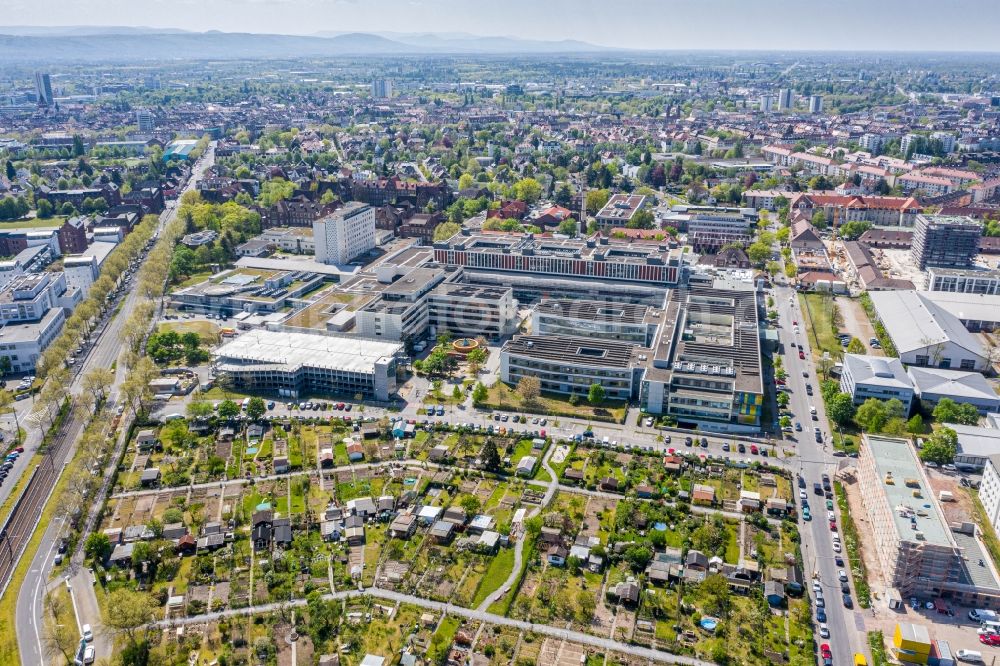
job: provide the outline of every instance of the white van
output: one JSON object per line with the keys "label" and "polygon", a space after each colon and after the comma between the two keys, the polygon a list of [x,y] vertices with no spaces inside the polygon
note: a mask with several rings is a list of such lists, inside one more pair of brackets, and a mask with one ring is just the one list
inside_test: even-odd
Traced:
{"label": "white van", "polygon": [[982,663],[983,661],[982,653],[974,650],[958,649],[955,654],[959,660],[971,663]]}
{"label": "white van", "polygon": [[183,414],[177,413],[172,413],[164,416],[163,419],[164,422],[168,422],[176,420],[181,420],[185,418]]}
{"label": "white van", "polygon": [[83,624],[81,628],[82,637],[84,641],[88,643],[93,640],[93,634],[92,630],[91,625],[87,624]]}

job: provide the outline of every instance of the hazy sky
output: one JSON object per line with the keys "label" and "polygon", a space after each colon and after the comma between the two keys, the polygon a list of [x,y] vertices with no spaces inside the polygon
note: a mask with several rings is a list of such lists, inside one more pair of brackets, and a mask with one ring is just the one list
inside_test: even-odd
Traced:
{"label": "hazy sky", "polygon": [[725,48],[743,49],[952,50],[1000,51],[1000,3],[996,0],[0,0],[0,21],[9,25],[138,25],[198,30],[308,34],[318,31],[462,32],[551,40],[571,38],[612,46],[658,49]]}

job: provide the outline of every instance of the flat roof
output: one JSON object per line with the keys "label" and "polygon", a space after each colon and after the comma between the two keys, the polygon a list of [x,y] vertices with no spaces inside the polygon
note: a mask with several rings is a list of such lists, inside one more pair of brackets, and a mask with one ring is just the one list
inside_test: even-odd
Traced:
{"label": "flat roof", "polygon": [[278,371],[293,371],[302,367],[311,367],[366,374],[371,374],[377,362],[386,362],[402,350],[402,344],[368,340],[356,337],[343,337],[299,332],[254,330],[243,334],[218,348],[215,355],[223,368],[243,369],[254,366],[271,366]]}
{"label": "flat roof", "polygon": [[[933,491],[925,476],[914,449],[909,440],[865,435],[868,450],[876,467],[877,478],[886,496],[899,539],[906,541],[918,542],[915,534],[920,533],[924,536],[919,542],[948,547],[955,545],[950,530],[935,500]],[[919,497],[914,496],[914,491],[919,491]],[[891,476],[892,483],[885,482]]]}
{"label": "flat roof", "polygon": [[539,313],[558,316],[568,319],[575,319],[613,323],[630,324],[642,324],[646,319],[646,314],[649,310],[649,306],[626,303],[611,303],[604,301],[598,301],[571,299],[546,299],[537,304],[536,309]]}
{"label": "flat roof", "polygon": [[37,341],[42,331],[49,327],[56,318],[63,316],[62,312],[62,308],[57,307],[50,308],[40,320],[35,322],[13,323],[9,323],[0,328],[0,343],[6,344]]}
{"label": "flat roof", "polygon": [[554,335],[516,335],[504,345],[502,351],[517,356],[584,366],[621,369],[629,369],[635,344],[595,338]]}
{"label": "flat roof", "polygon": [[457,234],[446,241],[435,243],[434,248],[482,254],[497,254],[548,257],[614,263],[665,265],[671,260],[680,260],[681,249],[670,250],[665,239],[662,243],[633,242],[596,235],[588,238],[561,238],[529,234],[484,233]]}
{"label": "flat roof", "polygon": [[340,266],[325,264],[309,259],[272,258],[262,257],[242,257],[235,263],[240,268],[254,268],[268,270],[293,271],[303,271],[325,275],[342,277],[355,275],[358,271],[358,267],[348,266]]}

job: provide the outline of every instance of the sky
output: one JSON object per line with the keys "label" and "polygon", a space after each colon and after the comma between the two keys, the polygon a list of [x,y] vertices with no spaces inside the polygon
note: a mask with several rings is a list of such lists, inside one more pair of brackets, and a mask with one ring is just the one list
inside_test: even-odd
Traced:
{"label": "sky", "polygon": [[318,31],[379,32],[456,32],[550,40],[575,39],[607,46],[648,49],[865,50],[944,51],[1000,51],[1000,3],[996,0],[0,0],[0,21],[7,25],[36,26],[107,25],[309,35]]}

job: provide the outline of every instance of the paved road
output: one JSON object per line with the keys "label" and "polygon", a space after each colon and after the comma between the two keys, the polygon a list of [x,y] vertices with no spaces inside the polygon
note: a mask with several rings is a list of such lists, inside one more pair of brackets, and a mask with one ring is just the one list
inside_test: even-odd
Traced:
{"label": "paved road", "polygon": [[[714,666],[713,663],[608,639],[581,632],[517,620],[479,610],[475,610],[373,587],[362,590],[348,590],[322,595],[325,600],[341,600],[365,595],[394,602],[409,604],[472,620],[510,627],[605,650],[629,654],[662,663],[682,664],[686,666]],[[272,612],[306,605],[306,599],[296,599],[291,601],[259,605],[175,619],[158,621],[154,625],[160,627],[171,627],[212,622],[225,618]]]}
{"label": "paved road", "polygon": [[[23,664],[41,664],[47,661],[43,656],[43,642],[41,638],[42,610],[46,581],[51,573],[53,553],[63,528],[62,521],[52,521],[46,530],[24,583],[18,592],[17,605],[17,636]],[[128,290],[120,310],[95,339],[85,359],[78,366],[78,374],[68,390],[78,396],[82,390],[80,378],[86,371],[96,367],[111,368],[119,357],[124,347],[123,334],[124,325],[141,298],[134,281],[127,285]],[[91,574],[80,565],[82,561],[79,552],[67,571],[79,615],[78,624],[91,624],[95,633],[95,650],[98,658],[112,655],[112,637],[101,631],[101,619]],[[192,189],[214,160],[214,152],[210,150],[196,166],[186,189]],[[108,403],[115,406],[126,372],[125,363],[117,363],[115,381],[109,391]],[[173,203],[160,216],[160,230],[176,215],[176,207]],[[77,432],[69,448],[69,461],[76,447]],[[109,474],[117,460],[111,459],[105,474]],[[94,507],[101,503],[96,499]]]}
{"label": "paved road", "polygon": [[[822,586],[830,638],[817,640],[831,645],[834,664],[853,663],[853,652],[866,652],[864,633],[857,630],[855,610],[847,610],[842,604],[838,572],[841,568],[836,564],[824,498],[813,493],[813,484],[819,482],[824,472],[833,478],[838,459],[833,457],[830,431],[819,392],[819,382],[797,294],[787,286],[779,285],[775,290],[776,308],[779,312],[780,336],[784,349],[783,361],[791,391],[789,407],[804,430],[798,436],[798,457],[792,462],[805,481],[808,499],[814,518],[811,522],[799,522],[806,578],[817,576]],[[792,341],[805,346],[805,360],[798,360],[798,350],[791,346]],[[813,433],[814,426],[820,428],[823,443],[816,443]],[[817,409],[817,421],[811,420],[810,405]],[[806,394],[806,384],[810,384],[814,392],[813,397]],[[794,334],[793,328],[797,320],[800,333]],[[838,527],[841,518],[835,504]]]}

